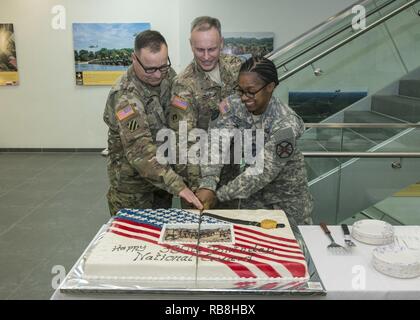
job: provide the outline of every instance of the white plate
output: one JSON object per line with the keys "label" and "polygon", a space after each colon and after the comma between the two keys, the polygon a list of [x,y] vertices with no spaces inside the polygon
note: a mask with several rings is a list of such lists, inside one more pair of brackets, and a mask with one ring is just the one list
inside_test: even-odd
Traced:
{"label": "white plate", "polygon": [[380,272],[387,275],[398,278],[414,278],[420,276],[420,256],[418,252],[411,250],[406,247],[395,245],[390,245],[377,248],[373,250],[373,266]]}
{"label": "white plate", "polygon": [[352,237],[356,240],[366,244],[375,245],[385,245],[392,244],[394,241],[394,236],[381,238],[375,238],[367,237],[363,235],[361,235],[356,232],[352,232]]}
{"label": "white plate", "polygon": [[363,220],[360,220],[353,224],[353,230],[357,231],[360,234],[370,237],[377,237],[379,238],[386,237],[394,233],[392,225],[384,221],[371,219],[367,219]]}
{"label": "white plate", "polygon": [[353,224],[352,231],[352,237],[359,241],[369,244],[382,245],[389,244],[394,241],[394,233],[392,225],[384,221],[367,219],[365,220],[360,220]]}

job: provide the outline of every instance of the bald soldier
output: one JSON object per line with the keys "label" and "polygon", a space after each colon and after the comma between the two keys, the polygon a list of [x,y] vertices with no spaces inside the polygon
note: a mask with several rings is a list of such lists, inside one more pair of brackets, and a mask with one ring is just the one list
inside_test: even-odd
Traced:
{"label": "bald soldier", "polygon": [[[237,84],[238,73],[242,61],[236,57],[222,54],[223,42],[220,23],[218,19],[206,16],[196,18],[192,23],[190,42],[194,59],[181,74],[176,77],[173,84],[171,106],[168,113],[168,121],[169,127],[179,134],[181,121],[186,121],[188,133],[195,128],[207,130],[210,122],[218,117],[219,112],[218,105],[226,97],[234,93],[234,89]],[[191,164],[180,164],[178,161],[175,170],[184,177],[189,186],[193,191],[197,189],[200,177],[200,166]],[[228,179],[232,177],[233,167],[225,168],[222,176]],[[177,136],[178,140],[186,138]],[[192,142],[187,143],[190,147]],[[236,172],[240,172],[238,167]]]}
{"label": "bald soldier", "polygon": [[159,163],[156,158],[156,152],[158,145],[156,139],[157,132],[166,126],[165,111],[168,107],[171,95],[171,83],[175,73],[171,67],[168,51],[167,44],[163,36],[158,31],[146,30],[135,37],[135,49],[132,55],[132,64],[112,88],[109,94],[104,113],[104,121],[109,126],[108,137],[108,147],[109,151],[108,172],[110,186],[107,196],[111,216],[123,208],[166,208],[171,206],[171,195],[178,195],[187,202],[201,210],[202,205],[195,195],[186,185],[181,177],[173,171],[169,165]]}

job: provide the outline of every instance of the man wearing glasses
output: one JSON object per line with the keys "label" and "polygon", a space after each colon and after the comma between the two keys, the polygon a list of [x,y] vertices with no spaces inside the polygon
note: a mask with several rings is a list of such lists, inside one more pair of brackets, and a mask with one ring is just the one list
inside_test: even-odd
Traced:
{"label": "man wearing glasses", "polygon": [[109,126],[108,137],[108,147],[109,151],[108,166],[108,174],[110,182],[110,186],[107,196],[111,215],[115,215],[121,208],[166,208],[171,207],[171,194],[179,196],[199,209],[203,208],[200,201],[186,185],[181,177],[173,171],[169,165],[161,165],[156,158],[156,152],[158,145],[156,138],[157,132],[166,126],[165,111],[169,104],[171,95],[171,84],[175,73],[171,67],[167,44],[163,36],[157,31],[147,30],[137,35],[135,39],[135,47],[132,56],[133,63],[112,88],[109,94],[104,113],[104,121]]}
{"label": "man wearing glasses", "polygon": [[[215,18],[205,16],[196,18],[192,23],[190,42],[194,58],[184,71],[175,78],[172,90],[171,106],[168,111],[168,126],[179,134],[179,121],[186,121],[188,133],[195,128],[207,130],[211,120],[216,119],[219,113],[218,105],[223,99],[232,94],[237,83],[238,73],[242,62],[239,58],[222,54],[223,42],[220,21]],[[177,161],[176,171],[185,178],[192,190],[197,189],[200,178],[200,166],[191,164],[181,164]],[[230,166],[225,166],[222,176],[226,181],[220,183],[227,182],[239,172],[239,168],[234,168]],[[235,203],[231,203],[220,207],[232,207]],[[185,138],[178,136],[177,140]],[[188,146],[194,144],[189,141]]]}

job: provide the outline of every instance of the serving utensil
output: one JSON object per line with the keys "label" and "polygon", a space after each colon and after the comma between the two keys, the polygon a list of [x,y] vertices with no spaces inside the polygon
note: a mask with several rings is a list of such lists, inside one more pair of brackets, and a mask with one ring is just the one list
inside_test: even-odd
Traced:
{"label": "serving utensil", "polygon": [[357,245],[351,240],[350,236],[350,232],[347,224],[341,224],[342,229],[344,234],[344,240],[346,245],[350,247],[354,247]]}
{"label": "serving utensil", "polygon": [[327,249],[331,252],[335,254],[346,254],[347,252],[346,248],[336,243],[333,237],[332,236],[330,231],[325,223],[320,223],[320,225],[325,234],[328,236],[331,242],[331,244],[327,246]]}

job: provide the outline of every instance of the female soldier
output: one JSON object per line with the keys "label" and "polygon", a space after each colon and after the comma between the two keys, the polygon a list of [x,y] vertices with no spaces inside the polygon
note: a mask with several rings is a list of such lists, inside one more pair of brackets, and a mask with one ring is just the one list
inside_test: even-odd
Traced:
{"label": "female soldier", "polygon": [[216,200],[221,201],[240,199],[240,209],[281,209],[285,211],[291,221],[297,224],[312,224],[311,214],[313,207],[313,199],[308,189],[306,169],[303,156],[296,146],[296,141],[304,131],[304,124],[301,118],[290,108],[279,101],[272,93],[279,82],[276,68],[272,61],[259,57],[251,57],[241,66],[237,91],[239,95],[233,95],[224,100],[219,106],[220,114],[218,118],[210,124],[210,128],[231,129],[237,128],[243,132],[243,129],[264,130],[263,163],[263,169],[258,174],[254,165],[247,165],[242,173],[225,185],[221,186],[216,190],[220,174],[221,165],[209,165],[201,167],[201,181],[197,196],[202,201],[206,208],[214,206]]}

